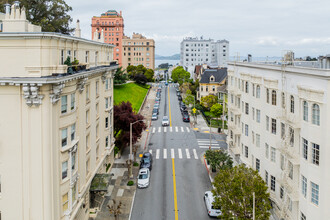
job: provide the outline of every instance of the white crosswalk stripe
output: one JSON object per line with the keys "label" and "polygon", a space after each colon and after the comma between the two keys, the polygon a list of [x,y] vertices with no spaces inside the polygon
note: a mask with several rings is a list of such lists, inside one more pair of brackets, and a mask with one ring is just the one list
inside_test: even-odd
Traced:
{"label": "white crosswalk stripe", "polygon": [[171,149],[171,158],[175,158],[174,149]]}
{"label": "white crosswalk stripe", "polygon": [[156,151],[156,159],[159,159],[160,150],[158,148]]}
{"label": "white crosswalk stripe", "polygon": [[187,159],[190,159],[190,156],[189,149],[186,149],[186,153]]}
{"label": "white crosswalk stripe", "polygon": [[163,158],[166,159],[167,159],[167,149],[163,149]]}
{"label": "white crosswalk stripe", "polygon": [[167,130],[167,127],[164,127],[164,131],[166,134]]}
{"label": "white crosswalk stripe", "polygon": [[154,127],[152,131],[152,133],[155,133],[156,128]]}
{"label": "white crosswalk stripe", "polygon": [[179,159],[182,159],[182,152],[180,148],[178,149]]}
{"label": "white crosswalk stripe", "polygon": [[158,130],[158,132],[161,132],[161,127],[159,127]]}
{"label": "white crosswalk stripe", "polygon": [[195,148],[194,150],[193,148],[193,152],[195,159],[198,159],[197,153]]}
{"label": "white crosswalk stripe", "polygon": [[184,132],[184,128],[182,126],[181,128],[181,132]]}
{"label": "white crosswalk stripe", "polygon": [[[170,132],[185,132],[190,133],[191,129],[188,127],[181,127],[175,126],[174,128],[176,129],[173,129],[173,127],[164,127],[160,126],[162,127],[158,127],[158,130],[157,127],[151,127],[150,129],[152,134],[153,133]],[[207,142],[205,141],[201,141],[201,143],[203,142]]]}
{"label": "white crosswalk stripe", "polygon": [[170,132],[172,132],[172,127],[170,127]]}
{"label": "white crosswalk stripe", "polygon": [[189,127],[186,127],[188,133],[189,131],[190,133],[190,131]]}
{"label": "white crosswalk stripe", "polygon": [[177,133],[178,131],[178,127],[176,125],[175,130]]}
{"label": "white crosswalk stripe", "polygon": [[201,148],[206,149],[210,148],[211,145],[211,149],[220,149],[219,143],[215,140],[213,139],[212,138],[210,142],[210,139],[197,139],[197,141],[200,149]]}

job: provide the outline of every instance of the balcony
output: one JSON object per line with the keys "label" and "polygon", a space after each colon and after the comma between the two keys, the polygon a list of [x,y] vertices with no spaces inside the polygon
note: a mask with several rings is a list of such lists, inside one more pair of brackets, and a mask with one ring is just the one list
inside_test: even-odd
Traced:
{"label": "balcony", "polygon": [[276,117],[279,119],[295,129],[300,129],[301,127],[301,118],[299,114],[294,114],[290,112],[285,111],[287,110],[282,110],[282,112],[279,112],[278,116]]}
{"label": "balcony", "polygon": [[281,174],[280,178],[277,180],[284,186],[285,190],[285,191],[292,201],[293,202],[299,201],[299,195],[298,190],[296,186],[300,185],[297,183],[295,183],[295,181],[289,177],[289,173],[288,170],[284,170]]}
{"label": "balcony", "polygon": [[233,87],[231,87],[228,89],[228,92],[229,94],[233,94],[237,96],[241,96],[241,90],[237,88]]}
{"label": "balcony", "polygon": [[277,143],[277,147],[280,152],[285,155],[288,160],[295,166],[299,166],[300,164],[300,160],[299,153],[296,152],[294,146],[291,145],[288,140],[284,139],[286,140],[281,140],[281,141]]}

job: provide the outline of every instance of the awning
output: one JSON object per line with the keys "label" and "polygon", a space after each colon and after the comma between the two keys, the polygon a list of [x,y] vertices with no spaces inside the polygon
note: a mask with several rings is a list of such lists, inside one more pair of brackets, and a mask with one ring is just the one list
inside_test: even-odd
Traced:
{"label": "awning", "polygon": [[96,192],[107,191],[109,184],[110,186],[111,174],[96,174],[93,179],[91,183],[90,190],[92,192]]}

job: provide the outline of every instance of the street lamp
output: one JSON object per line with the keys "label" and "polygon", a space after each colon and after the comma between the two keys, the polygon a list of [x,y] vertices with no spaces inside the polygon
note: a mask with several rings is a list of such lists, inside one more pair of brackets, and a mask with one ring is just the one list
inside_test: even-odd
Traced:
{"label": "street lamp", "polygon": [[130,153],[129,157],[130,163],[130,178],[134,177],[133,176],[132,171],[132,163],[133,159],[132,150],[132,125],[133,125],[138,122],[143,121],[145,121],[145,119],[141,119],[143,120],[139,120],[132,123],[130,123]]}

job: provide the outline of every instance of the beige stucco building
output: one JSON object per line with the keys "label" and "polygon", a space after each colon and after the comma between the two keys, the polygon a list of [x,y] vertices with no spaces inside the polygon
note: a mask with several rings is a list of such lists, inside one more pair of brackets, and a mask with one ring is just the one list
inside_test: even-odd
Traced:
{"label": "beige stucco building", "polygon": [[122,65],[125,70],[129,65],[139,66],[137,65],[142,65],[147,68],[150,69],[154,69],[155,67],[155,41],[152,39],[148,39],[140,34],[134,32],[132,38],[125,36],[124,35],[122,45],[123,45],[122,56]]}
{"label": "beige stucco building", "polygon": [[[113,61],[113,46],[80,38],[80,30],[78,25],[75,37],[56,33],[42,33],[40,27],[30,24],[26,21],[24,9],[20,10],[18,6],[9,7],[3,21],[3,30],[0,34],[0,59],[1,63],[0,78],[0,101],[1,105],[0,130],[0,178],[1,182],[0,203],[1,219],[12,220],[63,220],[69,219],[88,220],[90,212],[90,187],[95,175],[109,173],[114,160],[113,151],[114,146],[113,131],[113,89],[112,82],[113,74],[118,65]],[[79,65],[68,71],[68,66],[63,64],[68,56],[79,60]]]}

